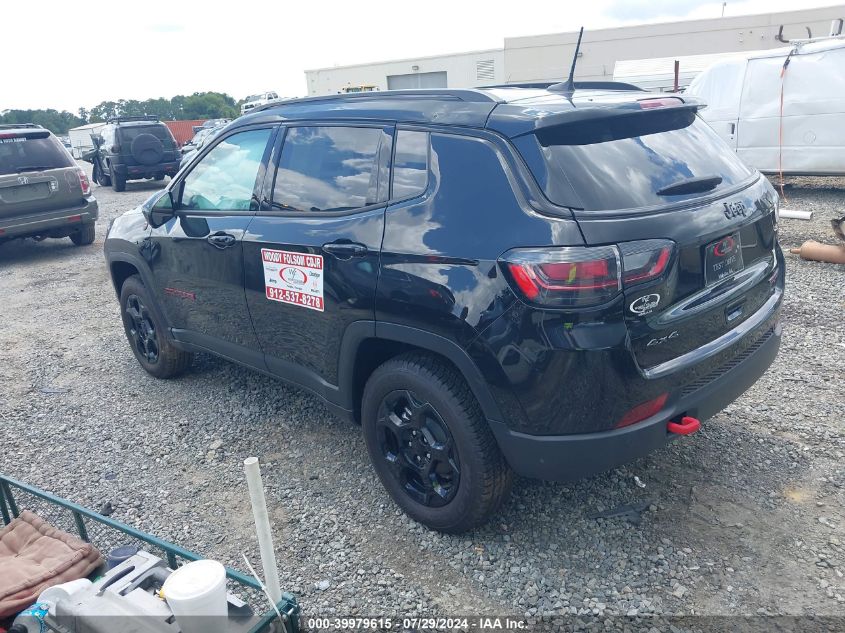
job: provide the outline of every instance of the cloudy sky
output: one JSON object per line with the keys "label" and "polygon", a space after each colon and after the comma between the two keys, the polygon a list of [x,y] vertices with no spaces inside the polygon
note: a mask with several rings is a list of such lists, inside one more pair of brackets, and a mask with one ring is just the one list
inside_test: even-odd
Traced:
{"label": "cloudy sky", "polygon": [[[75,112],[80,106],[89,108],[104,100],[158,98],[209,90],[226,92],[237,98],[271,89],[286,97],[306,94],[305,69],[500,47],[505,37],[576,30],[581,24],[590,29],[636,23],[720,16],[723,3],[698,0],[591,0],[587,2],[495,0],[432,0],[410,3],[382,0],[311,0],[307,2],[244,0],[224,3],[231,9],[223,11],[220,4],[190,0],[146,0],[142,3],[115,0],[4,1],[2,12],[3,32],[0,43],[3,70],[0,85],[0,111],[10,108],[57,108]],[[746,0],[726,3],[725,16],[829,5],[835,1]]]}

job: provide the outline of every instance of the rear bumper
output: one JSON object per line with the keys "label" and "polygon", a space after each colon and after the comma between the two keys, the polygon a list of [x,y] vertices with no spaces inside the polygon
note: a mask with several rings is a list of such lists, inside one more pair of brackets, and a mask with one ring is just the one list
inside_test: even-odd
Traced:
{"label": "rear bumper", "polygon": [[0,239],[23,237],[35,235],[60,235],[64,236],[72,233],[81,225],[95,222],[98,217],[98,204],[95,198],[91,197],[86,199],[85,204],[81,206],[54,210],[22,216],[6,218],[0,218]]}
{"label": "rear bumper", "polygon": [[153,165],[130,165],[122,164],[114,165],[113,169],[115,173],[128,179],[140,179],[153,177],[157,175],[164,175],[173,176],[179,171],[180,163],[178,160],[173,162],[160,163]]}
{"label": "rear bumper", "polygon": [[531,435],[512,430],[502,423],[491,421],[490,425],[500,448],[513,469],[522,476],[555,481],[574,480],[613,468],[648,454],[678,437],[667,430],[668,422],[689,415],[703,420],[713,416],[751,387],[775,360],[782,336],[780,322],[775,320],[764,323],[755,341],[731,366],[697,388],[685,388],[681,396],[670,406],[651,418],[631,426],[603,432],[550,436]]}

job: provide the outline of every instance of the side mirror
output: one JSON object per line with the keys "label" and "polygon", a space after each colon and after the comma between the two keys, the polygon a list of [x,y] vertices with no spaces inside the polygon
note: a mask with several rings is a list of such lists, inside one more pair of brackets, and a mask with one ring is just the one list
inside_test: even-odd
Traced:
{"label": "side mirror", "polygon": [[160,227],[175,216],[175,203],[172,192],[168,190],[164,190],[149,199],[142,207],[142,211],[148,223],[154,228]]}

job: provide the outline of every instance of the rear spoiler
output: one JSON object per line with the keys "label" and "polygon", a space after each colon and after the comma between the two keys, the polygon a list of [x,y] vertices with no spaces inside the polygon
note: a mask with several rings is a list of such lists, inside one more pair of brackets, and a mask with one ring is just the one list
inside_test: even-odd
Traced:
{"label": "rear spoiler", "polygon": [[534,133],[542,145],[559,144],[583,144],[598,142],[597,140],[584,140],[585,137],[595,137],[596,126],[584,124],[601,123],[603,141],[642,135],[689,125],[698,110],[706,107],[704,101],[691,97],[669,96],[671,97],[648,97],[629,102],[576,107],[571,110],[547,115],[537,119],[533,129],[518,136]]}

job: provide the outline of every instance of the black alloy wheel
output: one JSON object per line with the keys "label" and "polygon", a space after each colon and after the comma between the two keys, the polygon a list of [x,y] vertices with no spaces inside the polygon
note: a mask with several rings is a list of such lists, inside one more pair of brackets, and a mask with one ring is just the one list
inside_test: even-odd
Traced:
{"label": "black alloy wheel", "polygon": [[128,319],[127,330],[134,347],[138,354],[151,364],[157,363],[160,350],[160,346],[156,329],[148,309],[138,295],[130,294],[126,301],[125,313]]}
{"label": "black alloy wheel", "polygon": [[452,436],[442,418],[430,403],[423,401],[409,390],[398,390],[390,393],[382,400],[377,424],[380,450],[391,474],[407,495],[420,504],[430,507],[440,507],[450,502],[454,497],[460,484],[460,464]]}

